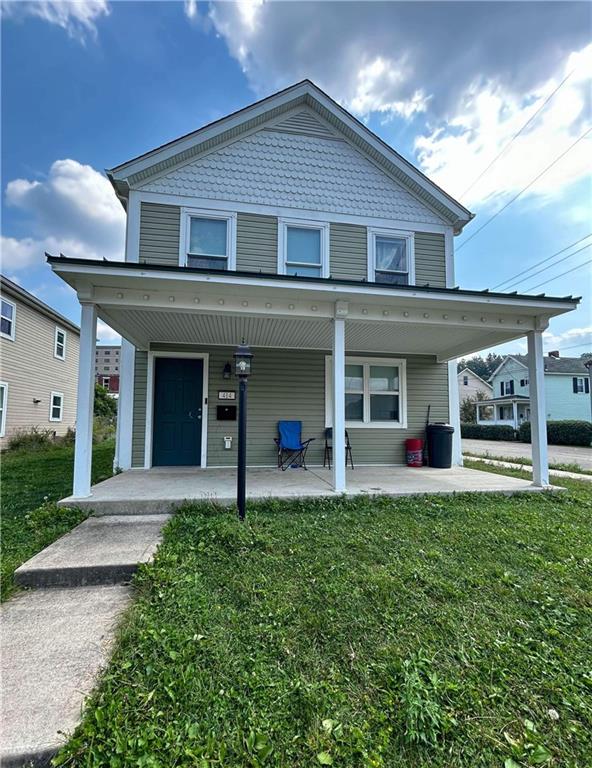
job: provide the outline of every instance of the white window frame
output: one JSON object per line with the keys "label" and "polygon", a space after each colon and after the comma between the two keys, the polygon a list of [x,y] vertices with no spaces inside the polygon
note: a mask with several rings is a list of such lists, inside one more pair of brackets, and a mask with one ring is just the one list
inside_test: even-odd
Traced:
{"label": "white window frame", "polygon": [[227,222],[227,237],[226,248],[227,254],[226,269],[221,271],[234,271],[236,268],[236,228],[237,216],[236,212],[231,212],[216,210],[182,207],[181,210],[180,233],[179,256],[179,266],[188,266],[188,248],[190,241],[190,224],[192,218],[213,219],[223,220]]}
{"label": "white window frame", "polygon": [[[54,336],[54,358],[60,360],[65,361],[66,357],[67,333],[62,327],[56,326]],[[63,355],[58,355],[58,336],[59,332],[63,334]]]}
{"label": "white window frame", "polygon": [[6,422],[8,402],[8,394],[9,386],[7,382],[0,381],[0,389],[4,390],[3,402],[2,405],[2,411],[0,417],[0,438],[4,438],[6,431]]}
{"label": "white window frame", "polygon": [[[329,222],[322,222],[306,219],[278,218],[278,241],[277,274],[287,274],[287,233],[288,227],[317,230],[320,231],[320,278],[328,278],[330,275],[330,259],[329,255],[330,245],[330,226]],[[310,268],[311,265],[302,263],[303,268]]]}
{"label": "white window frame", "polygon": [[[103,387],[108,389],[109,388],[110,380],[110,376],[103,376],[105,375],[101,376],[102,381],[102,385]],[[105,383],[105,379],[106,381],[108,383]]]}
{"label": "white window frame", "polygon": [[[56,391],[52,391],[50,394],[49,409],[49,422],[63,422],[64,400],[64,393]],[[59,418],[53,417],[53,413],[54,403],[53,404],[54,397],[60,397],[60,414]]]}
{"label": "white window frame", "polygon": [[[362,365],[364,369],[363,394],[363,421],[346,421],[345,426],[349,429],[363,428],[368,429],[407,429],[407,398],[406,359],[398,358],[374,357],[346,356],[344,364]],[[399,421],[370,421],[370,403],[369,372],[370,366],[397,366],[399,370]],[[332,427],[332,356],[328,355],[325,358],[325,427]]]}
{"label": "white window frame", "polygon": [[575,394],[585,394],[585,377],[580,377],[576,376],[576,388],[577,390]]}
{"label": "white window frame", "polygon": [[13,313],[11,323],[11,333],[9,334],[2,332],[0,332],[1,337],[11,341],[15,341],[16,316],[16,312],[17,308],[15,303],[9,300],[2,296],[0,301],[8,304],[12,307]]}
{"label": "white window frame", "polygon": [[376,256],[376,237],[379,236],[403,239],[406,241],[406,250],[408,270],[408,285],[415,285],[415,261],[414,232],[392,229],[369,227],[367,229],[367,275],[368,281],[374,283],[376,280],[376,270],[375,266]]}

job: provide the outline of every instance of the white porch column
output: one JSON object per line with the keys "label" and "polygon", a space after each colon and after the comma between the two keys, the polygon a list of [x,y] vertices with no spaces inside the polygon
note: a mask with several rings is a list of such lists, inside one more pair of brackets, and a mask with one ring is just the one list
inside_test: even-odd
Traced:
{"label": "white porch column", "polygon": [[514,429],[518,429],[519,424],[518,419],[518,405],[516,401],[512,402],[513,413]]}
{"label": "white porch column", "polygon": [[95,383],[94,377],[97,321],[97,313],[95,304],[81,303],[81,320],[79,370],[77,401],[76,435],[75,440],[73,496],[81,498],[90,496],[91,480],[93,424],[94,391]]}
{"label": "white porch column", "polygon": [[124,470],[131,469],[132,451],[133,396],[134,390],[135,346],[122,337],[122,342],[120,358],[120,376],[117,421],[116,449],[114,461],[114,470],[118,467]]}
{"label": "white porch column", "polygon": [[333,482],[334,490],[340,492],[345,491],[346,485],[345,450],[345,319],[341,317],[335,317],[334,322],[332,368],[333,437],[332,441],[333,449]]}
{"label": "white porch column", "polygon": [[542,331],[528,331],[527,337],[528,347],[529,384],[531,416],[531,431],[533,474],[533,485],[543,487],[549,485],[548,457],[546,427],[546,412],[544,388],[544,364]]}
{"label": "white porch column", "polygon": [[457,370],[457,360],[452,360],[448,362],[448,379],[449,401],[449,422],[454,428],[452,444],[452,464],[458,466],[463,466],[460,418],[460,409]]}

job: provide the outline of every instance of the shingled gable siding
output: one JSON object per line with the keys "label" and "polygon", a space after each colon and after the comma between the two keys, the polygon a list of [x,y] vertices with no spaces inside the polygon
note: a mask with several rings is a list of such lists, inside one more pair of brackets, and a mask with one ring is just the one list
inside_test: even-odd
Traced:
{"label": "shingled gable siding", "polygon": [[180,218],[180,208],[176,206],[142,202],[140,220],[139,263],[160,264],[171,266],[179,264]]}
{"label": "shingled gable siding", "polygon": [[415,278],[416,284],[421,285],[428,283],[432,286],[441,287],[446,287],[446,274],[445,241],[444,235],[432,233],[415,232]]}
{"label": "shingled gable siding", "polygon": [[[249,426],[248,465],[274,466],[276,459],[273,439],[276,435],[277,421],[281,419],[295,419],[303,421],[303,438],[315,437],[308,454],[310,463],[320,465],[323,460],[325,409],[325,352],[308,350],[254,349],[254,371],[249,383]],[[407,430],[389,429],[355,428],[350,430],[354,461],[359,464],[402,464],[405,457],[404,443],[407,437],[422,437],[428,404],[432,405],[431,420],[448,421],[447,364],[436,364],[430,356],[407,356],[408,426]],[[208,466],[234,466],[236,462],[237,431],[235,422],[216,421],[216,410],[218,390],[237,389],[236,382],[222,379],[224,364],[232,359],[233,348],[153,344],[154,351],[170,351],[173,357],[175,351],[209,352]],[[146,352],[137,352],[134,406],[133,466],[144,466],[144,435],[146,408]],[[233,437],[232,450],[224,450],[223,436]]]}

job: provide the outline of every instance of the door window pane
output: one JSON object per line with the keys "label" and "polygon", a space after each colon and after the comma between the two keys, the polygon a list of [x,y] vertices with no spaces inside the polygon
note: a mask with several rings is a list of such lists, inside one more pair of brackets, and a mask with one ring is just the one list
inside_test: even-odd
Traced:
{"label": "door window pane", "polygon": [[288,226],[287,229],[287,263],[293,263],[314,265],[320,268],[321,260],[321,230]]}
{"label": "door window pane", "polygon": [[350,365],[345,365],[345,391],[363,391],[363,365]]}
{"label": "door window pane", "polygon": [[345,417],[346,421],[363,421],[363,393],[345,393]]}
{"label": "door window pane", "polygon": [[394,395],[372,394],[370,397],[370,421],[399,421],[399,395]]}
{"label": "door window pane", "polygon": [[399,387],[398,368],[393,366],[370,366],[370,378],[369,385],[372,392],[398,391]]}
{"label": "door window pane", "polygon": [[[227,221],[220,219],[212,219],[192,217],[190,220],[190,239],[189,250],[190,254],[204,256],[226,258],[227,254]],[[220,263],[215,266],[220,267]]]}

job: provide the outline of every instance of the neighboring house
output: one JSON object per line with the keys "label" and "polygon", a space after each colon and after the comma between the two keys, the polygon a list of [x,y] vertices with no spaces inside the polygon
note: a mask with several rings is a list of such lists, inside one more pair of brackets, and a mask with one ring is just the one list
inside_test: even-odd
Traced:
{"label": "neighboring house", "polygon": [[[127,214],[125,261],[114,262],[47,256],[53,271],[76,289],[82,308],[82,350],[74,487],[75,498],[90,495],[89,456],[97,316],[123,336],[116,463],[123,469],[173,465],[204,467],[236,466],[237,454],[236,378],[230,376],[233,351],[244,337],[255,353],[249,387],[248,464],[275,467],[277,420],[301,419],[304,437],[315,437],[307,458],[311,465],[322,464],[324,429],[331,425],[336,435],[348,430],[357,465],[402,465],[407,437],[423,437],[428,404],[432,420],[455,423],[454,462],[461,463],[456,357],[527,335],[535,366],[542,366],[542,333],[550,317],[575,309],[579,299],[530,297],[455,288],[453,241],[473,215],[313,84],[306,80],[108,171],[108,177]],[[333,488],[346,489],[344,443],[334,443]],[[547,482],[545,454],[534,425],[535,483]]]}
{"label": "neighboring house", "polygon": [[99,345],[96,347],[95,360],[95,371],[96,381],[102,386],[106,388],[111,395],[117,397],[119,392],[120,364],[120,360],[121,346],[115,346]]}
{"label": "neighboring house", "polygon": [[491,385],[485,381],[469,368],[465,368],[459,372],[457,377],[458,381],[459,401],[461,404],[466,398],[475,399],[480,395],[485,398],[490,398],[493,393]]}
{"label": "neighboring house", "polygon": [[33,427],[52,430],[58,436],[75,427],[80,333],[79,328],[6,277],[0,276],[1,298],[0,425],[0,448],[7,447],[11,434],[23,430],[29,430]]}
{"label": "neighboring house", "polygon": [[[568,419],[591,420],[590,381],[588,371],[582,358],[560,358],[559,353],[553,351],[544,360],[544,376],[546,415],[547,420],[564,420]],[[510,425],[517,429],[523,421],[530,421],[531,411],[528,359],[527,355],[511,355],[505,357],[490,379],[493,390],[493,397],[481,402],[477,407],[477,422],[484,424],[499,424]]]}

